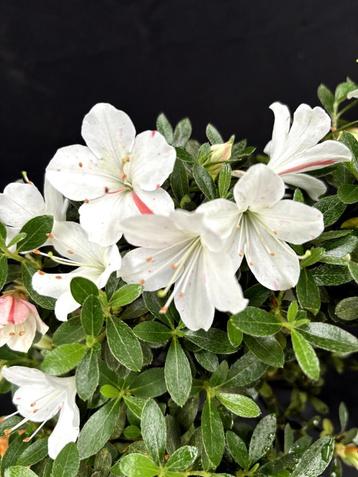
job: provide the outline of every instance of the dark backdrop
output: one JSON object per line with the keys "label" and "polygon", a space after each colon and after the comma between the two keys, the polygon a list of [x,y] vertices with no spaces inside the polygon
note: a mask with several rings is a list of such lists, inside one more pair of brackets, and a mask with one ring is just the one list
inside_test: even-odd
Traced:
{"label": "dark backdrop", "polygon": [[[259,0],[253,1],[231,0],[161,0],[125,1],[105,0],[93,1],[77,0],[57,1],[0,0],[0,131],[1,187],[19,177],[19,171],[26,169],[33,180],[41,185],[44,168],[58,147],[79,142],[82,116],[98,101],[107,101],[129,113],[139,131],[153,127],[157,113],[163,110],[174,122],[187,114],[193,120],[195,136],[202,138],[205,126],[209,121],[215,124],[226,137],[232,133],[249,139],[250,143],[262,147],[270,136],[273,118],[267,108],[271,102],[279,99],[294,108],[302,101],[317,105],[316,89],[321,81],[333,87],[347,75],[357,79],[356,60],[358,40],[357,26],[358,6],[356,0]],[[326,397],[335,409],[342,393],[352,409],[358,401],[358,391],[353,376],[338,377],[332,376],[327,386]],[[355,417],[358,425],[358,413],[356,408]]]}

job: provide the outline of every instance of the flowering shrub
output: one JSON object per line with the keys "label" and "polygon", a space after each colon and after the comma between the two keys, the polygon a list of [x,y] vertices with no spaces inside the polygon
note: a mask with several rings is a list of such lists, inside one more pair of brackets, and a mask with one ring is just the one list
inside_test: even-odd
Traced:
{"label": "flowering shrub", "polygon": [[1,472],[7,477],[53,476],[130,477],[248,476],[317,477],[329,469],[333,477],[343,475],[343,463],[358,468],[358,432],[348,427],[348,411],[344,403],[339,406],[340,427],[327,417],[328,408],[319,397],[326,373],[333,368],[340,372],[358,367],[353,354],[358,350],[358,340],[350,330],[357,319],[358,246],[356,207],[358,200],[358,148],[356,122],[347,118],[358,97],[357,85],[349,79],[337,87],[334,93],[322,84],[317,92],[323,107],[299,106],[291,118],[288,108],[280,103],[270,105],[275,117],[272,138],[262,154],[233,136],[226,141],[210,123],[206,130],[207,141],[202,144],[191,138],[191,122],[185,118],[173,128],[163,113],[158,117],[156,130],[137,133],[128,115],[108,104],[96,104],[84,118],[81,132],[86,145],[73,145],[59,149],[46,168],[44,197],[24,172],[22,181],[9,184],[0,196],[0,286],[0,327],[1,393],[13,392],[14,413],[1,419]]}

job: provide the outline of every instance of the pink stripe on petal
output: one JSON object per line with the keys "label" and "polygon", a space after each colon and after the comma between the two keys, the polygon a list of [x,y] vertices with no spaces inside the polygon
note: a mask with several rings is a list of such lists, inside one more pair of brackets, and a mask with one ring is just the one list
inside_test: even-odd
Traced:
{"label": "pink stripe on petal", "polygon": [[138,209],[141,214],[153,214],[153,212],[140,198],[135,192],[132,192],[132,194],[133,200]]}
{"label": "pink stripe on petal", "polygon": [[305,170],[310,167],[316,167],[318,168],[331,165],[336,163],[337,162],[333,159],[328,159],[324,160],[320,160],[314,161],[296,166],[279,172],[279,175],[283,175],[285,174],[301,172],[301,171]]}

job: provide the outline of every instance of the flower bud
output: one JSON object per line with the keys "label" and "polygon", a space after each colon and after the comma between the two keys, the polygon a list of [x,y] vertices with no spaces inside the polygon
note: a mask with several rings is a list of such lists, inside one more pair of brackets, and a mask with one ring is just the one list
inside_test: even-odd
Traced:
{"label": "flower bud", "polygon": [[47,333],[48,327],[41,319],[35,306],[22,297],[9,292],[0,297],[0,346],[7,344],[10,348],[16,351],[27,352],[35,338],[36,330],[43,334]]}
{"label": "flower bud", "polygon": [[215,144],[210,147],[211,155],[210,153],[210,158],[208,162],[207,169],[214,180],[220,172],[225,162],[229,161],[232,151],[233,142],[233,138],[229,138],[231,139],[225,143],[219,144]]}
{"label": "flower bud", "polygon": [[337,443],[335,449],[337,455],[341,458],[344,463],[353,467],[358,470],[358,447],[353,444],[345,445],[341,443]]}

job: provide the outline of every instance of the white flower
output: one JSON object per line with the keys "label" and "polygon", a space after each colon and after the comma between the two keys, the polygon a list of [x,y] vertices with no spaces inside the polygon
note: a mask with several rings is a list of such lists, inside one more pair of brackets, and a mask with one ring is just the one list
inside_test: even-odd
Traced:
{"label": "white flower", "polygon": [[234,197],[237,204],[223,199],[217,199],[200,206],[198,210],[205,214],[207,225],[220,230],[222,235],[226,235],[226,243],[236,267],[240,266],[244,255],[249,267],[258,281],[267,288],[274,290],[284,290],[296,286],[300,271],[299,260],[296,254],[285,242],[296,244],[301,244],[318,236],[324,229],[322,213],[314,208],[292,200],[281,200],[284,195],[284,184],[282,179],[268,167],[262,164],[251,166],[234,187]]}
{"label": "white flower", "polygon": [[100,103],[94,106],[85,117],[82,126],[82,135],[88,147],[75,145],[59,149],[47,167],[47,177],[54,187],[70,199],[85,202],[79,209],[81,224],[87,232],[90,240],[106,246],[117,242],[122,234],[120,221],[127,217],[139,214],[156,213],[167,215],[174,208],[172,199],[161,186],[173,169],[176,156],[175,149],[167,144],[163,136],[156,131],[145,131],[136,136],[134,125],[126,113],[115,108],[109,104]]}
{"label": "white flower", "polygon": [[[53,246],[65,258],[57,257],[50,255],[53,260],[60,264],[76,267],[75,270],[68,273],[46,273],[42,271],[36,272],[33,277],[32,282],[33,287],[39,294],[52,297],[57,299],[55,307],[55,314],[58,319],[62,321],[67,320],[67,315],[81,306],[74,299],[71,294],[70,287],[70,283],[73,278],[79,276],[86,278],[94,282],[99,288],[103,288],[106,284],[111,273],[119,270],[121,265],[121,257],[116,245],[105,247],[89,241],[86,233],[79,224],[72,222],[63,222],[57,224],[56,230],[52,239]],[[47,255],[38,251],[38,254]]]}
{"label": "white flower", "polygon": [[7,226],[8,239],[13,238],[29,220],[35,217],[48,214],[53,215],[55,222],[66,220],[66,212],[68,205],[68,201],[45,180],[44,189],[44,198],[34,183],[28,182],[16,182],[8,184],[0,195],[0,222]]}
{"label": "white flower", "polygon": [[356,90],[350,91],[347,95],[347,99],[358,99],[358,89],[354,89]]}
{"label": "white flower", "polygon": [[129,218],[122,223],[125,237],[129,243],[141,247],[125,254],[121,275],[126,282],[143,284],[144,290],[153,291],[164,288],[163,295],[167,294],[174,284],[174,288],[162,310],[165,313],[173,299],[181,317],[186,326],[192,330],[209,329],[212,323],[215,309],[236,313],[245,308],[247,301],[243,297],[241,288],[237,281],[229,255],[222,252],[223,243],[220,237],[204,225],[203,214],[176,210],[168,216],[140,216]]}
{"label": "white flower", "polygon": [[0,347],[6,344],[13,350],[23,352],[27,352],[31,346],[35,337],[36,331],[44,335],[47,331],[48,327],[41,319],[35,306],[19,296],[7,294],[0,297]]}
{"label": "white flower", "polygon": [[36,369],[19,366],[15,366],[8,368],[2,368],[2,374],[6,380],[14,384],[19,387],[13,397],[13,401],[17,408],[17,412],[13,413],[10,417],[16,414],[20,414],[24,419],[18,424],[6,432],[11,432],[21,427],[29,421],[42,423],[36,430],[30,438],[25,439],[26,442],[32,439],[48,421],[59,413],[59,418],[48,440],[48,447],[49,455],[53,460],[65,446],[70,442],[75,442],[79,433],[79,425],[80,419],[78,407],[75,402],[76,392],[75,377],[56,377],[50,376]]}
{"label": "white flower", "polygon": [[265,151],[270,157],[268,166],[283,178],[285,183],[304,189],[315,200],[327,190],[325,184],[317,178],[302,173],[325,167],[340,162],[351,160],[351,152],[345,145],[337,141],[329,140],[318,143],[331,129],[331,120],[327,113],[320,107],[312,108],[305,104],[301,104],[294,113],[293,121],[291,126],[291,117],[288,107],[276,101],[270,107],[275,117],[272,139],[266,146]]}

